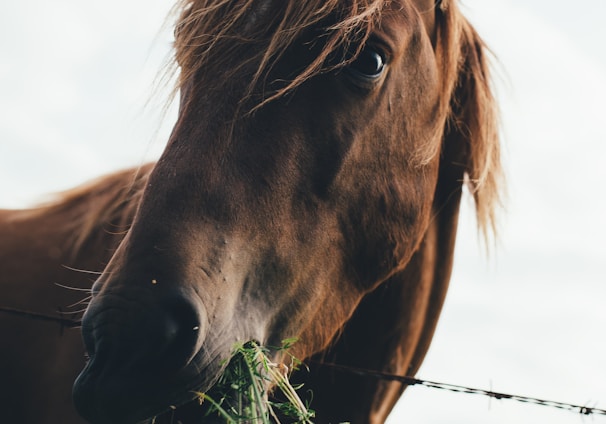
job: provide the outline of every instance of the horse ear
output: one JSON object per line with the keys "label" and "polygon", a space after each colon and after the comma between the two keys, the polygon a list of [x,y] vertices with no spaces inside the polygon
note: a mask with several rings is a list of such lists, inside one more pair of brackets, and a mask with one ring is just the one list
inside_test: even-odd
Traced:
{"label": "horse ear", "polygon": [[501,205],[503,176],[501,164],[498,125],[498,113],[490,81],[489,66],[487,58],[488,50],[484,43],[470,24],[464,20],[460,34],[460,59],[457,74],[457,81],[451,101],[451,113],[445,135],[445,150],[452,152],[457,149],[456,163],[464,168],[465,182],[475,201],[478,225],[487,240],[492,232],[496,236],[496,208]]}

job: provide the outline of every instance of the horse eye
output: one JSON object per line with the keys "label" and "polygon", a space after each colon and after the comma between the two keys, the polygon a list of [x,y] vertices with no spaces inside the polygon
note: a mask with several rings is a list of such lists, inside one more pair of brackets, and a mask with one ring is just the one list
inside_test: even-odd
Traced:
{"label": "horse eye", "polygon": [[349,69],[361,76],[368,78],[378,78],[383,72],[385,68],[385,59],[381,53],[371,47],[364,47],[359,53],[357,57],[349,65]]}

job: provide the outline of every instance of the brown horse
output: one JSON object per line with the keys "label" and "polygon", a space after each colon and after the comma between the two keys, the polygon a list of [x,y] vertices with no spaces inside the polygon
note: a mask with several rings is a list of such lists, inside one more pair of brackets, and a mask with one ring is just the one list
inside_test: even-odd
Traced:
{"label": "brown horse", "polygon": [[[83,319],[82,334],[90,359],[74,385],[75,406],[92,423],[136,423],[179,407],[166,421],[200,422],[191,391],[207,391],[221,374],[234,343],[252,340],[275,347],[285,338],[298,337],[293,355],[313,359],[311,372],[300,375],[313,390],[318,422],[383,422],[401,393],[402,385],[340,374],[317,363],[325,361],[402,374],[415,374],[428,348],[445,295],[451,270],[461,189],[466,178],[474,195],[480,225],[487,231],[493,224],[500,172],[494,105],[489,88],[484,46],[453,0],[305,0],[182,0],[175,35],[181,99],[178,119],[165,151],[157,164],[113,175],[67,194],[53,204],[32,210],[0,212],[0,305],[50,315],[84,297],[52,283],[88,289],[93,279],[92,298]],[[79,422],[69,404],[68,387],[85,360],[76,331],[5,312],[0,323],[0,336],[7,347],[0,351],[2,411],[8,422],[62,423]]]}

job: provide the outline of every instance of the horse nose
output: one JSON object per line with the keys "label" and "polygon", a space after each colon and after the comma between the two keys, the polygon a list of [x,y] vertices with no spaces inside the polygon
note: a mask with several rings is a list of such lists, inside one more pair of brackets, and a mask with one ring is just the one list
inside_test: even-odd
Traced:
{"label": "horse nose", "polygon": [[94,298],[83,318],[82,327],[83,339],[90,358],[89,362],[76,381],[74,387],[74,399],[77,409],[83,417],[94,423],[113,423],[130,422],[131,403],[161,403],[164,399],[155,399],[158,381],[169,381],[184,371],[199,351],[205,336],[205,313],[203,307],[182,292],[166,294],[150,298],[147,294],[133,293],[101,293]]}
{"label": "horse nose", "polygon": [[159,296],[159,299],[146,300],[145,296],[109,294],[100,296],[92,301],[82,321],[82,331],[84,343],[91,360],[108,361],[106,366],[111,367],[114,360],[135,369],[152,365],[157,369],[171,371],[177,370],[187,364],[195,354],[204,332],[201,307],[193,302],[190,298],[179,293]]}

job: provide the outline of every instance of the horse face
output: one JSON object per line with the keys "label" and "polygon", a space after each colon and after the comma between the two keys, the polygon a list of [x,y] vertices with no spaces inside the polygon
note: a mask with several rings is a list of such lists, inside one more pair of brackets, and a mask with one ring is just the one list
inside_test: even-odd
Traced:
{"label": "horse face", "polygon": [[[93,423],[134,423],[192,399],[192,390],[205,391],[216,381],[235,342],[255,341],[277,347],[286,337],[299,337],[294,354],[302,358],[325,347],[354,310],[361,297],[408,263],[427,225],[436,184],[441,137],[446,118],[439,67],[432,43],[434,36],[433,1],[391,3],[363,44],[351,45],[326,60],[336,62],[283,95],[250,111],[273,91],[313,60],[322,44],[299,38],[284,52],[245,100],[241,100],[256,69],[246,55],[232,68],[218,68],[207,62],[183,81],[180,113],[168,146],[153,171],[131,229],[92,291],[94,295],[83,321],[83,335],[91,359],[75,385],[75,402],[81,413]],[[260,9],[256,20],[269,11]]]}

